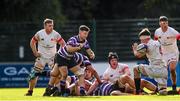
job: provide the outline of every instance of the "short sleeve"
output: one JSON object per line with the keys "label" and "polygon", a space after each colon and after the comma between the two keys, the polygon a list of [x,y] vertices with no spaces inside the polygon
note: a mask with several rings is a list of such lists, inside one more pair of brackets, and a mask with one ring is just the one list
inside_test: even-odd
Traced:
{"label": "short sleeve", "polygon": [[179,34],[179,32],[173,28],[172,27],[172,31],[175,36]]}
{"label": "short sleeve", "polygon": [[67,43],[67,45],[71,45],[73,47],[78,47],[79,45],[74,37],[73,37],[69,39]]}

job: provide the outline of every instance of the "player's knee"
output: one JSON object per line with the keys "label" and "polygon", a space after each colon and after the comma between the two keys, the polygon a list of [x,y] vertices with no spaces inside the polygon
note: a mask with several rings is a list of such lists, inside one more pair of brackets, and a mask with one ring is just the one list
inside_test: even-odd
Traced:
{"label": "player's knee", "polygon": [[130,76],[129,75],[125,75],[125,79],[128,80],[129,80]]}
{"label": "player's knee", "polygon": [[142,85],[147,85],[148,83],[149,82],[145,80],[141,80],[141,85],[144,86]]}
{"label": "player's knee", "polygon": [[170,71],[171,73],[175,73],[176,69],[176,66],[170,66]]}
{"label": "player's knee", "polygon": [[50,74],[50,76],[54,77],[58,77],[58,74],[51,71]]}
{"label": "player's knee", "polygon": [[174,67],[170,67],[170,72],[175,72],[176,70],[176,68]]}
{"label": "player's knee", "polygon": [[129,76],[127,75],[123,75],[122,78],[123,81],[129,80]]}

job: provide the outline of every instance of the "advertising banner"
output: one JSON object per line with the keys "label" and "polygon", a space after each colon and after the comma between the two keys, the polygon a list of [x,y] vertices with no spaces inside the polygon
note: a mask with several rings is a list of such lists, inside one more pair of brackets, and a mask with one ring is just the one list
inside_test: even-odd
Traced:
{"label": "advertising banner", "polygon": [[[6,87],[4,88],[13,87],[28,87],[28,82],[27,78],[29,73],[30,73],[33,66],[33,64],[0,64],[0,86],[1,88]],[[49,82],[49,76],[48,78],[46,77],[39,77],[36,87],[43,87],[47,86],[48,80]],[[48,68],[47,66],[46,69]]]}

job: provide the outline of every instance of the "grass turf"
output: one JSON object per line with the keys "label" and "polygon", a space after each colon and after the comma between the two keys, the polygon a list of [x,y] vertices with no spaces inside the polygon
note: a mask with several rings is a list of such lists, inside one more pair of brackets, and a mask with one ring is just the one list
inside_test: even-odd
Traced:
{"label": "grass turf", "polygon": [[11,100],[18,101],[180,101],[180,95],[171,95],[166,96],[150,95],[135,95],[117,96],[93,96],[75,97],[43,97],[42,95],[45,89],[46,88],[35,88],[34,91],[33,96],[25,96],[23,95],[27,92],[27,88],[0,88],[0,101],[13,101]]}

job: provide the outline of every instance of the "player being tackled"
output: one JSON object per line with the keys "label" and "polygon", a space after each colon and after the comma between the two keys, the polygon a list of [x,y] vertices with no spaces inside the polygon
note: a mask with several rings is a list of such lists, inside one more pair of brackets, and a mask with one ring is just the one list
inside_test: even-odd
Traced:
{"label": "player being tackled", "polygon": [[136,94],[140,94],[141,93],[140,89],[141,81],[141,74],[145,75],[146,76],[150,76],[148,77],[154,78],[158,85],[158,90],[160,95],[166,95],[167,93],[166,89],[167,87],[167,77],[168,75],[166,66],[161,54],[160,43],[157,41],[153,41],[155,40],[151,39],[151,35],[150,31],[146,28],[139,33],[139,38],[142,44],[146,44],[141,46],[142,49],[139,50],[140,45],[135,44],[132,46],[133,50],[135,56],[139,58],[143,56],[143,54],[139,51],[147,47],[147,49],[145,53],[149,61],[149,65],[140,64],[136,66],[134,66],[134,78],[136,90]]}

